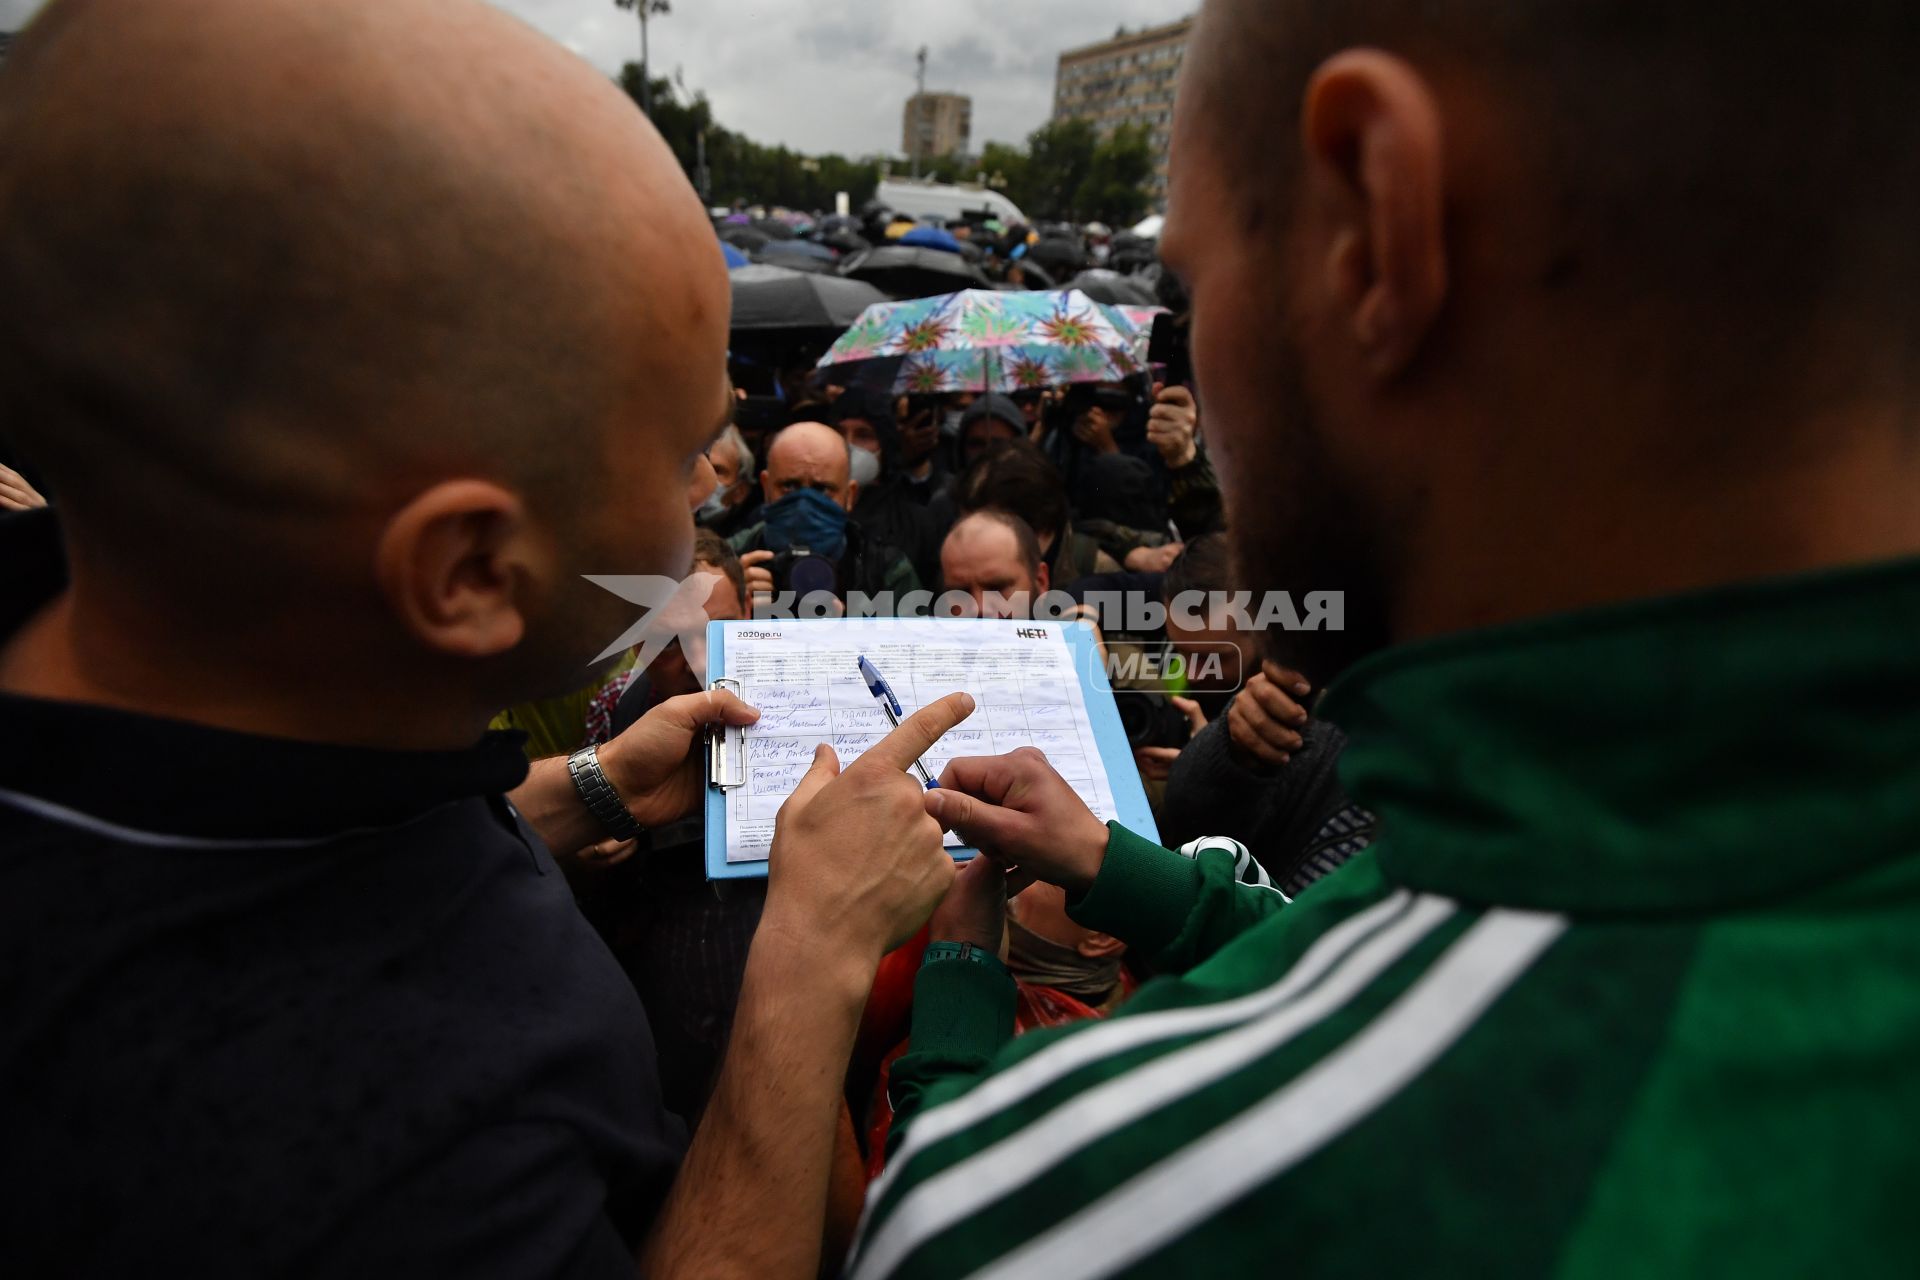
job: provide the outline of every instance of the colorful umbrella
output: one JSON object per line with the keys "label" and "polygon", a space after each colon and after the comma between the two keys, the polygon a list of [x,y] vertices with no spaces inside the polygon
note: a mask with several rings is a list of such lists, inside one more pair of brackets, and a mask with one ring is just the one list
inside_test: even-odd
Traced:
{"label": "colorful umbrella", "polygon": [[1048,293],[969,290],[948,295],[869,307],[818,363],[823,367],[862,364],[861,379],[886,378],[895,393],[1006,392],[1079,382],[1119,381],[1142,371],[1138,333],[1124,315],[1071,290]]}

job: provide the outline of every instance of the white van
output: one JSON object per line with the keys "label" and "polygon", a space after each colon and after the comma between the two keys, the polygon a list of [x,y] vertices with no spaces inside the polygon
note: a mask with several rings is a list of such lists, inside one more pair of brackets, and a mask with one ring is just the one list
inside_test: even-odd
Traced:
{"label": "white van", "polygon": [[945,221],[958,221],[970,214],[984,213],[1008,224],[1024,224],[1028,221],[1022,210],[1005,196],[986,188],[889,178],[878,183],[875,198],[879,203],[896,212],[917,218],[933,217]]}

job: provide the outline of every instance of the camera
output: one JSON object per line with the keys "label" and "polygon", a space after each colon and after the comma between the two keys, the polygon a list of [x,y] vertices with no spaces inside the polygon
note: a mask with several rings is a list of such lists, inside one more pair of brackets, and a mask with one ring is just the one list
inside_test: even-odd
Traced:
{"label": "camera", "polygon": [[797,600],[817,592],[825,592],[838,597],[841,593],[836,561],[805,546],[796,544],[777,554],[768,567],[773,579],[776,597],[791,592]]}
{"label": "camera", "polygon": [[1115,699],[1129,745],[1136,749],[1146,747],[1183,747],[1191,738],[1191,727],[1187,716],[1174,706],[1166,695],[1158,693],[1120,691]]}
{"label": "camera", "polygon": [[1154,318],[1151,330],[1148,357],[1148,364],[1161,367],[1160,381],[1169,386],[1179,385],[1191,386],[1193,379],[1189,341],[1189,326],[1187,317],[1163,312]]}

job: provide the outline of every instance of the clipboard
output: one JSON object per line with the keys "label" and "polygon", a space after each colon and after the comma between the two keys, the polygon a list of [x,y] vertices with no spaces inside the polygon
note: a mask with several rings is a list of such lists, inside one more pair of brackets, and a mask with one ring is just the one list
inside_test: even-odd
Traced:
{"label": "clipboard", "polygon": [[[1063,628],[1079,681],[1089,723],[1112,797],[1116,821],[1135,833],[1158,842],[1158,828],[1138,772],[1091,626],[1072,623],[1043,624]],[[769,866],[766,860],[729,862],[727,855],[727,795],[747,780],[746,734],[740,729],[709,734],[707,745],[707,783],[704,801],[706,870],[710,881],[765,878]],[[727,629],[741,623],[709,622],[707,634],[708,687],[746,697],[741,681],[727,676]],[[780,622],[782,629],[798,631],[847,625],[843,619],[804,619]],[[948,852],[961,862],[979,854],[976,848],[949,845]],[[1008,622],[1006,626],[1038,625]]]}

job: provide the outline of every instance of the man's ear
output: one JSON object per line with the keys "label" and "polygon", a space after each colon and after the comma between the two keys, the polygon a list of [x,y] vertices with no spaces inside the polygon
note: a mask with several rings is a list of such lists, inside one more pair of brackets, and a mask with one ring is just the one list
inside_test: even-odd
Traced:
{"label": "man's ear", "polygon": [[859,488],[858,482],[849,479],[845,489],[846,498],[845,503],[845,509],[850,513],[857,504]]}
{"label": "man's ear", "polygon": [[1449,280],[1443,229],[1445,201],[1441,125],[1438,105],[1424,79],[1404,60],[1376,50],[1349,50],[1327,60],[1310,79],[1303,102],[1303,138],[1312,184],[1333,194],[1325,213],[1332,222],[1323,246],[1328,283],[1367,365],[1380,377],[1394,377],[1410,363],[1427,338],[1445,300]]}
{"label": "man's ear", "polygon": [[1076,946],[1077,953],[1083,957],[1091,959],[1104,958],[1124,953],[1127,945],[1119,939],[1103,933],[1091,932],[1084,936]]}
{"label": "man's ear", "polygon": [[777,500],[777,496],[774,491],[770,475],[770,471],[763,469],[760,475],[760,484],[762,489],[763,499],[766,503],[771,503]]}
{"label": "man's ear", "polygon": [[546,557],[538,551],[521,498],[497,485],[478,479],[444,481],[421,493],[390,518],[376,545],[374,563],[377,583],[403,626],[428,650],[455,657],[484,658],[506,653],[520,642],[528,624],[522,609],[530,586]]}
{"label": "man's ear", "polygon": [[1045,595],[1050,589],[1050,571],[1046,563],[1042,562],[1038,566],[1035,578],[1037,595]]}

